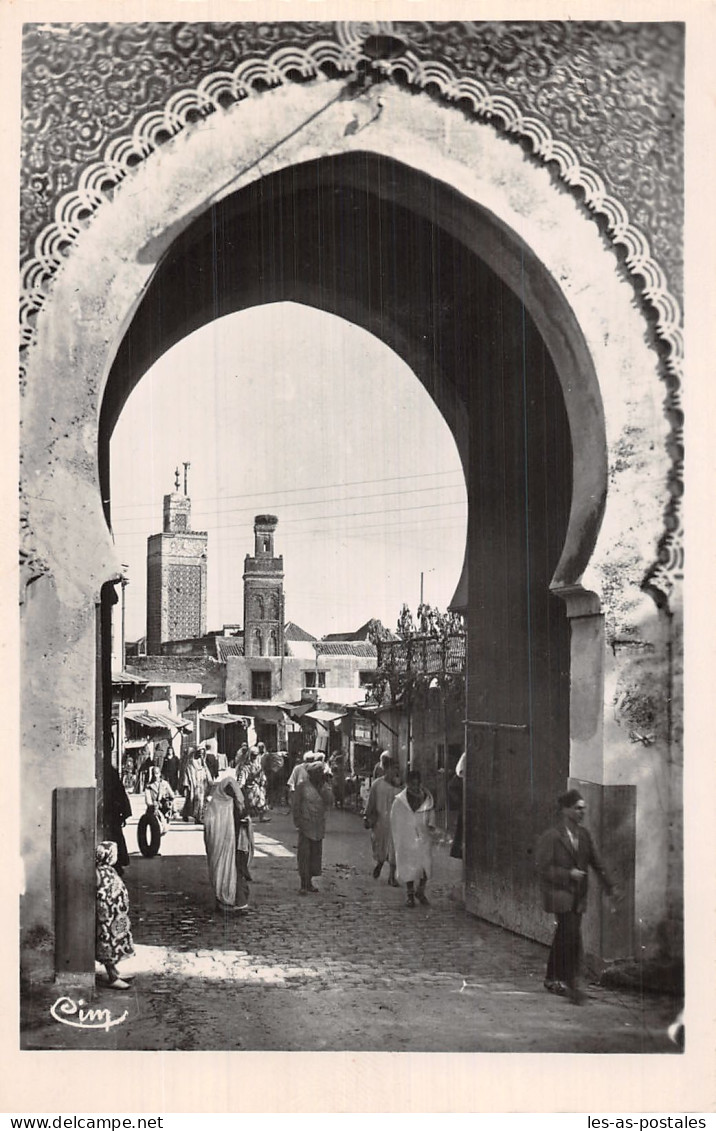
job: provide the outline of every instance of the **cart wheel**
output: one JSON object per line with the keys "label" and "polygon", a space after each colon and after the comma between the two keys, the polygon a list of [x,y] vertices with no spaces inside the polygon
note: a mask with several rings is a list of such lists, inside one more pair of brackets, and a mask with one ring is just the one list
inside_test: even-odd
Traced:
{"label": "cart wheel", "polygon": [[156,856],[159,851],[162,833],[158,818],[153,814],[146,811],[139,820],[137,827],[137,838],[140,851],[143,856],[149,858]]}

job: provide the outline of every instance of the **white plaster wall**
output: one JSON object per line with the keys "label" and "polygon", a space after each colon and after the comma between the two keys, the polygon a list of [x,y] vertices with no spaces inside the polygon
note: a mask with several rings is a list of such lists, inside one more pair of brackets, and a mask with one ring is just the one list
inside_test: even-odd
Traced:
{"label": "white plaster wall", "polygon": [[[235,701],[251,697],[251,669],[272,671],[273,698],[278,701],[298,701],[305,684],[304,673],[316,671],[315,652],[313,661],[295,657],[273,658],[262,657],[258,662],[250,658],[227,656],[226,699]],[[332,655],[318,657],[318,671],[326,672],[326,687],[318,689],[318,697],[328,702],[340,689],[359,688],[359,671],[374,670],[377,662],[375,657],[365,657]]]}
{"label": "white plaster wall", "polygon": [[60,602],[53,580],[42,577],[29,587],[23,612],[21,712],[22,774],[21,791],[21,850],[24,874],[23,919],[26,929],[35,930],[35,940],[41,942],[54,927],[50,866],[50,842],[52,826],[52,797],[54,789],[95,786],[95,605],[89,600],[80,608]]}
{"label": "white plaster wall", "polygon": [[637,947],[650,952],[660,948],[666,941],[665,930],[672,950],[680,945],[675,935],[683,912],[680,899],[682,855],[682,759],[674,735],[674,712],[680,708],[673,700],[674,679],[669,666],[674,635],[678,630],[668,613],[657,610],[650,598],[644,594],[627,636],[614,636],[606,650],[604,705],[604,783],[636,785],[637,794],[636,826],[637,846],[635,905]]}

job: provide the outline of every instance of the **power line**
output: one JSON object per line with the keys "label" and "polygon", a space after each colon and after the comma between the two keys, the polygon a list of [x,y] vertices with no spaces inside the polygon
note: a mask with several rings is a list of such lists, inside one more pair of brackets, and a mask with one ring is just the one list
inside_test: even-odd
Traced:
{"label": "power line", "polygon": [[[328,516],[311,516],[307,518],[285,519],[283,525],[294,524],[303,524],[304,528],[301,532],[293,531],[287,531],[287,537],[293,534],[326,533],[326,527],[312,528],[307,525],[317,521],[330,523],[338,519],[353,517],[369,517],[374,515],[401,514],[410,511],[443,508],[450,506],[462,506],[462,499],[449,502],[430,504],[421,504],[413,507],[383,508],[372,511],[346,512]],[[213,531],[240,529],[252,530],[252,523],[233,523],[215,527]],[[140,532],[133,531],[124,533],[115,532],[115,538],[120,537],[129,540],[128,536],[134,534],[139,536],[136,541],[143,540]],[[392,528],[394,523],[382,524],[387,528]],[[363,529],[354,524],[354,529]]]}
{"label": "power line", "polygon": [[[321,506],[337,502],[342,503],[349,501],[379,499],[395,496],[405,496],[417,493],[453,490],[465,485],[464,484],[439,484],[428,487],[420,487],[368,494],[362,493],[356,495],[343,497],[339,496],[331,498],[299,501],[286,504],[283,508],[275,507],[275,509],[294,509],[298,507],[314,506]],[[208,511],[196,510],[192,507],[192,518],[234,513],[232,508],[224,512],[213,510]],[[237,509],[235,514],[254,514],[255,507]],[[119,523],[132,522],[136,520],[132,517],[120,518],[115,521]],[[289,521],[283,518],[282,522]]]}
{"label": "power line", "polygon": [[[332,521],[343,518],[365,515],[399,513],[412,510],[433,509],[437,507],[463,505],[463,499],[459,499],[431,504],[420,504],[416,506],[392,508],[382,508],[378,511],[340,512],[329,515],[316,515],[294,518],[281,518],[282,529],[289,524],[304,523],[315,521]],[[249,519],[240,522],[212,526],[213,531],[229,529],[252,529],[253,524]],[[374,495],[372,496],[355,496],[354,499],[377,499],[385,496]],[[127,534],[141,534],[141,530],[126,531]],[[352,500],[327,500],[327,502],[344,501]],[[320,505],[320,500],[315,503],[310,505]],[[393,494],[400,494],[400,492],[394,492]]]}
{"label": "power line", "polygon": [[[428,516],[424,519],[414,518],[402,523],[396,519],[383,523],[356,524],[352,523],[335,531],[335,536],[339,538],[360,536],[364,531],[375,531],[382,530],[397,534],[408,530],[425,531],[428,522],[430,530],[443,531],[454,529],[461,521],[462,513],[444,516],[446,521],[435,521]],[[303,539],[309,535],[329,535],[330,527],[318,527],[310,525],[312,520],[308,519],[304,528],[284,531],[281,544],[290,543]],[[216,542],[222,549],[228,546],[246,544],[240,536],[234,537],[217,536]],[[383,512],[360,512],[361,514],[370,515]],[[458,506],[457,501],[444,506]]]}
{"label": "power line", "polygon": [[[200,498],[196,501],[204,503],[216,500],[227,500],[254,498],[259,500],[276,495],[290,494],[308,490],[323,490],[340,486],[335,483],[326,483],[264,492],[259,491],[235,495],[219,495]],[[349,481],[339,485],[345,487],[382,483],[447,475],[461,474],[461,468],[437,472],[416,473],[408,475],[401,475],[358,481]],[[113,509],[161,507],[160,503],[149,502],[145,503],[135,503],[117,504]]]}
{"label": "power line", "polygon": [[[396,534],[411,530],[423,532],[429,519],[423,520],[418,519],[403,523],[396,521],[388,523],[353,524],[340,531],[340,537],[358,537],[365,531],[391,531]],[[328,534],[327,527],[317,528],[308,525],[302,530],[285,531],[284,540],[291,542],[312,535]],[[115,537],[115,543],[120,543],[124,546],[146,546],[146,539],[140,535],[127,535],[119,533]],[[222,538],[219,543],[220,553],[228,547],[241,545],[248,546],[248,540],[237,538]],[[454,529],[461,516],[455,514],[453,522],[443,523],[430,523],[430,529],[436,531],[445,531]],[[251,530],[248,524],[244,529]]]}

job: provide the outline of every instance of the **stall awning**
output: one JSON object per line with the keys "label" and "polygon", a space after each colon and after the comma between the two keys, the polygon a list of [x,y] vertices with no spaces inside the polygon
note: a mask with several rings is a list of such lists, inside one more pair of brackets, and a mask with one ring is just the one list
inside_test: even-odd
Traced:
{"label": "stall awning", "polygon": [[230,701],[226,704],[230,712],[239,715],[246,715],[267,723],[277,723],[283,721],[287,714],[287,709],[284,705],[256,700],[245,700],[238,702]]}
{"label": "stall awning", "polygon": [[133,739],[125,739],[124,744],[124,750],[143,748],[146,744],[146,739],[142,738],[135,738]]}
{"label": "stall awning", "polygon": [[150,729],[177,730],[191,730],[190,722],[167,711],[153,710],[150,704],[128,704],[125,708],[125,721],[129,721]]}
{"label": "stall awning", "polygon": [[392,705],[386,706],[378,704],[355,704],[350,707],[351,712],[365,715],[371,718],[375,718],[380,713],[388,713],[396,708]]}
{"label": "stall awning", "polygon": [[200,714],[201,721],[222,726],[233,725],[239,725],[246,726],[250,723],[251,719],[247,717],[222,711],[216,711],[212,712],[204,712]]}
{"label": "stall awning", "polygon": [[312,719],[318,722],[323,726],[327,726],[346,716],[344,712],[338,712],[323,710],[307,711],[303,717]]}
{"label": "stall awning", "polygon": [[293,704],[286,704],[286,710],[292,719],[299,719],[315,708],[315,701],[309,702],[301,702]]}
{"label": "stall awning", "polygon": [[398,732],[381,718],[381,714],[388,714],[396,708],[370,704],[366,705],[356,706],[352,708],[353,713],[375,721],[378,725],[389,731],[392,735],[397,736]]}
{"label": "stall awning", "polygon": [[188,696],[178,696],[178,698],[190,698],[190,702],[182,708],[185,711],[202,711],[210,704],[216,700],[216,695],[208,694],[201,694],[192,698]]}

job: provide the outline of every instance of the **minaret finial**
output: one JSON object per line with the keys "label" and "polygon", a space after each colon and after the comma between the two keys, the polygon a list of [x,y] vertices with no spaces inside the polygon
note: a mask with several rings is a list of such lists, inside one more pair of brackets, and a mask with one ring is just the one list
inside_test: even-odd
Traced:
{"label": "minaret finial", "polygon": [[183,461],[184,473],[184,495],[187,496],[188,494],[188,470],[191,466],[191,462]]}
{"label": "minaret finial", "polygon": [[179,467],[177,466],[175,470],[175,491],[178,493],[180,486],[180,476]]}

